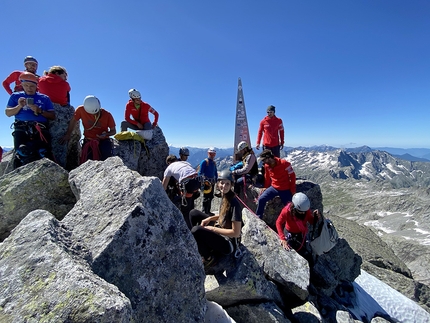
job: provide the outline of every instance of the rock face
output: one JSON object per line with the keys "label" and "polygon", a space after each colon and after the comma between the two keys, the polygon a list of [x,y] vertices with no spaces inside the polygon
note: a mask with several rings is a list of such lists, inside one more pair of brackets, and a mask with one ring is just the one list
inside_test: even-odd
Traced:
{"label": "rock face", "polygon": [[204,275],[202,263],[194,239],[186,226],[180,213],[168,199],[158,178],[150,177],[142,177],[137,173],[128,169],[117,156],[102,162],[89,161],[70,173],[70,183],[78,201],[75,206],[63,220],[64,224],[71,228],[73,237],[83,241],[93,256],[90,264],[95,273],[110,283],[115,285],[129,298],[133,308],[133,316],[136,322],[199,322],[204,318],[206,301],[204,293]]}
{"label": "rock face", "polygon": [[11,230],[30,212],[37,209],[44,209],[50,212],[60,221],[74,205],[76,199],[71,190],[68,181],[68,173],[57,164],[45,158],[18,168],[12,172],[0,177],[0,241],[2,241],[9,235]]}
{"label": "rock face", "polygon": [[0,322],[124,322],[130,322],[132,318],[132,309],[129,299],[114,286],[108,283],[93,273],[88,263],[91,259],[91,255],[84,245],[72,239],[71,233],[66,226],[54,218],[49,212],[41,210],[32,211],[14,230],[12,234],[0,245]]}

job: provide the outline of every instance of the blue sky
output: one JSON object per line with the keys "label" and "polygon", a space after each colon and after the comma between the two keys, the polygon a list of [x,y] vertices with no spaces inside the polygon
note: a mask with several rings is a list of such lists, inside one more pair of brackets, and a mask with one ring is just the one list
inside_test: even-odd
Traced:
{"label": "blue sky", "polygon": [[[142,99],[152,105],[160,114],[159,122],[168,143],[175,146],[218,147],[233,147],[234,127],[238,76],[242,80],[251,140],[255,144],[259,122],[266,114],[266,107],[271,104],[277,106],[276,115],[284,120],[286,146],[332,145],[338,147],[369,146],[373,147],[430,148],[430,1],[364,0],[315,1],[269,0],[264,1],[246,0],[193,1],[187,0],[127,1],[93,0],[55,1],[41,0],[37,2],[2,0],[0,19],[2,49],[0,75],[2,81],[11,71],[23,68],[23,58],[30,54],[39,60],[39,75],[54,65],[63,65],[68,71],[72,104],[76,107],[82,103],[85,96],[92,94],[98,96],[104,108],[113,114],[119,132],[130,87],[142,92]],[[11,125],[14,121],[3,113],[0,117],[0,146],[12,146]],[[0,101],[6,106],[9,95],[1,88]]]}

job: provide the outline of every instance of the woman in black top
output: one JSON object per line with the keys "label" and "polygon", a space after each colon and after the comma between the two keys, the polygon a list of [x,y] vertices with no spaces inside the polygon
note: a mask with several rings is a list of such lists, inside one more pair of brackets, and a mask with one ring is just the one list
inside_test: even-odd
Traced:
{"label": "woman in black top", "polygon": [[222,199],[219,214],[211,216],[204,213],[198,210],[194,209],[190,212],[190,221],[193,226],[191,231],[197,243],[199,252],[203,258],[205,265],[210,265],[214,260],[216,256],[222,254],[227,255],[233,252],[235,239],[240,237],[242,224],[241,213],[242,209],[232,189],[233,185],[233,179],[230,171],[225,169],[218,177],[217,185],[222,195]]}

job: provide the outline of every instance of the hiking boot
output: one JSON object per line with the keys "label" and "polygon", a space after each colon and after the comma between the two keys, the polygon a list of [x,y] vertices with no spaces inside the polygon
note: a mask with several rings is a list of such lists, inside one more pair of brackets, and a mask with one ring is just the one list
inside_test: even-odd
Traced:
{"label": "hiking boot", "polygon": [[216,257],[212,255],[213,256],[211,256],[206,259],[203,258],[203,262],[204,268],[205,270],[211,267],[212,267],[218,263],[218,261]]}

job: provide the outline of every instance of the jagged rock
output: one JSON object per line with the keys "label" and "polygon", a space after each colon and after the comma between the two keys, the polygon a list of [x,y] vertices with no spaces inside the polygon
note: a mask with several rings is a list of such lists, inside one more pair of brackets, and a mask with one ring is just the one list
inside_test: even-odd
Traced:
{"label": "jagged rock", "polygon": [[207,301],[207,310],[205,316],[205,323],[236,323],[221,306],[215,302]]}
{"label": "jagged rock", "polygon": [[66,133],[68,129],[70,121],[73,117],[75,110],[71,105],[61,106],[60,104],[54,103],[55,116],[55,120],[49,120],[49,132],[51,136],[51,141],[52,153],[56,162],[61,166],[65,168],[67,158],[72,158],[72,156],[68,156],[68,149],[73,145],[79,145],[79,138],[77,142],[74,136],[70,138],[75,140],[69,141],[67,145],[65,144],[61,144],[59,141]]}
{"label": "jagged rock", "polygon": [[293,312],[294,317],[298,322],[309,323],[318,323],[322,322],[322,319],[320,314],[318,310],[312,303],[308,302],[304,304],[299,306],[292,309],[292,314]]}
{"label": "jagged rock", "polygon": [[74,239],[78,239],[84,241],[93,257],[90,264],[94,272],[108,282],[115,285],[129,298],[133,308],[133,319],[137,322],[201,322],[204,318],[206,306],[204,291],[204,273],[201,259],[198,253],[196,244],[179,211],[168,199],[158,178],[150,177],[141,177],[138,173],[127,168],[118,157],[112,157],[104,161],[88,161],[70,173],[69,180],[78,201],[75,206],[63,220],[64,224],[71,228]]}
{"label": "jagged rock", "polygon": [[336,314],[336,322],[339,323],[353,323],[362,322],[358,320],[354,320],[354,319],[349,312],[345,311],[337,311]]}
{"label": "jagged rock", "polygon": [[371,323],[391,323],[391,322],[381,317],[377,317],[373,318],[370,322]]}
{"label": "jagged rock", "polygon": [[54,215],[60,221],[73,206],[76,200],[70,188],[68,181],[68,173],[57,164],[45,158],[20,167],[20,168],[0,177],[0,241],[6,238],[14,227],[30,212],[37,209],[43,209],[48,211]]}
{"label": "jagged rock", "polygon": [[285,316],[280,308],[276,304],[269,302],[265,303],[259,304],[258,305],[254,304],[240,305],[232,307],[227,308],[226,310],[231,317],[238,323],[263,323],[261,322],[268,323],[272,322],[275,323],[290,323],[291,321]]}
{"label": "jagged rock", "polygon": [[340,236],[346,239],[353,250],[362,257],[363,261],[366,261],[378,267],[388,269],[410,278],[412,277],[410,271],[403,261],[400,260],[389,246],[369,228],[361,225],[353,221],[337,216],[331,215],[330,218],[333,222]]}
{"label": "jagged rock", "polygon": [[41,210],[32,211],[13,231],[11,235],[0,245],[0,322],[106,322],[130,322],[132,309],[130,302],[115,286],[94,275],[88,263],[92,255],[81,242],[72,239],[69,229],[53,217],[49,212]]}
{"label": "jagged rock", "polygon": [[82,134],[80,128],[80,121],[78,121],[75,126],[75,127],[72,131],[68,144],[67,151],[67,157],[65,169],[69,171],[74,169],[79,166],[80,162],[81,151],[82,151],[80,142]]}
{"label": "jagged rock", "polygon": [[353,251],[346,240],[341,238],[335,246],[329,251],[317,257],[314,265],[311,270],[311,280],[312,286],[316,289],[318,294],[330,296],[339,284],[344,281],[349,282],[353,282],[360,274],[360,268],[362,261],[361,257]]}
{"label": "jagged rock", "polygon": [[282,286],[281,290],[289,297],[296,297],[304,301],[308,295],[307,288],[309,284],[309,267],[308,262],[294,251],[287,251],[281,246],[278,235],[272,230],[262,221],[246,209],[242,211],[242,217],[244,224],[242,231],[242,243],[255,258],[267,277],[271,280]]}
{"label": "jagged rock", "polygon": [[242,254],[236,265],[225,268],[225,273],[218,273],[214,275],[208,275],[205,282],[206,298],[223,306],[231,306],[239,303],[248,302],[265,302],[272,301],[282,306],[283,304],[279,293],[275,285],[266,279],[264,273],[259,266],[253,255],[247,249],[243,248]]}
{"label": "jagged rock", "polygon": [[169,153],[169,148],[161,128],[157,126],[153,130],[153,136],[151,140],[145,140],[145,144],[138,141],[132,140],[118,141],[114,139],[114,144],[113,155],[118,156],[123,160],[124,164],[131,169],[136,171],[143,176],[154,176],[162,180],[165,168],[167,167],[165,160]]}

